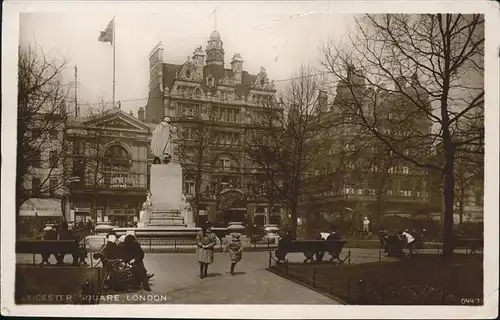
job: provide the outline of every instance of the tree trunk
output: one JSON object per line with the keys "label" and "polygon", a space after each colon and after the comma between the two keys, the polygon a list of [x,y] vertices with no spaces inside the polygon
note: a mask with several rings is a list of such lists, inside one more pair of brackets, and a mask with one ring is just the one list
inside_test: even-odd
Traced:
{"label": "tree trunk", "polygon": [[453,254],[453,228],[454,218],[453,216],[454,206],[454,154],[453,145],[447,145],[445,151],[444,181],[444,200],[445,204],[444,217],[444,226],[443,249],[443,257],[448,258]]}

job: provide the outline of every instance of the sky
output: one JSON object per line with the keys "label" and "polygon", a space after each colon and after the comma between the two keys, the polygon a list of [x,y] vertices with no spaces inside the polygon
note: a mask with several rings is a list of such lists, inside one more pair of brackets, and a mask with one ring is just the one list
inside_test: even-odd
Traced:
{"label": "sky", "polygon": [[[272,80],[288,79],[302,63],[320,68],[321,46],[329,39],[341,42],[353,20],[353,15],[333,13],[328,3],[285,2],[204,2],[190,3],[170,2],[161,6],[162,10],[153,12],[145,5],[140,12],[107,11],[51,12],[21,13],[20,18],[20,44],[22,48],[33,43],[42,48],[45,54],[60,60],[68,60],[63,79],[67,82],[74,80],[74,66],[78,66],[78,100],[80,105],[98,102],[100,97],[107,101],[112,101],[112,45],[97,41],[100,31],[104,30],[114,15],[116,20],[116,61],[116,101],[122,101],[122,110],[126,112],[133,111],[135,115],[139,107],[145,105],[148,92],[149,74],[148,55],[160,40],[164,47],[164,62],[182,64],[198,45],[205,48],[211,32],[216,28],[224,44],[226,68],[230,68],[229,62],[234,53],[240,53],[244,59],[244,69],[256,75],[263,66]],[[278,89],[286,85],[287,81],[277,83]]]}

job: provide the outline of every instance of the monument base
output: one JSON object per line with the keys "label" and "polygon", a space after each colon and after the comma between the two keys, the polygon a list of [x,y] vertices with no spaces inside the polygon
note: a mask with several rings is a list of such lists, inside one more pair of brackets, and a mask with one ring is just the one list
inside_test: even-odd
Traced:
{"label": "monument base", "polygon": [[151,184],[150,188],[151,194],[151,200],[153,212],[166,211],[180,211],[182,203],[182,166],[178,163],[173,162],[168,164],[155,164],[151,165]]}

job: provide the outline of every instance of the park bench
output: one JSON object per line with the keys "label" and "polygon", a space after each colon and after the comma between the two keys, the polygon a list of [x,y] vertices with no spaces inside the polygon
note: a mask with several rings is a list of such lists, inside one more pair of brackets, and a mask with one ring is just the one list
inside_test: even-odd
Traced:
{"label": "park bench", "polygon": [[33,265],[16,264],[16,288],[15,297],[17,303],[40,304],[94,304],[100,302],[94,298],[101,294],[102,290],[104,271],[100,268],[91,268],[78,265],[57,265],[50,268],[41,268],[35,265],[35,254],[62,254],[81,255],[84,250],[76,240],[17,240],[15,246],[15,252],[21,254],[33,254]]}
{"label": "park bench", "polygon": [[316,262],[322,262],[325,252],[331,253],[332,257],[330,261],[336,260],[340,263],[344,262],[342,261],[339,256],[344,246],[347,241],[343,240],[294,240],[290,242],[282,241],[279,242],[276,252],[276,259],[278,263],[286,261],[285,259],[287,254],[299,252],[303,253],[306,258],[303,263],[313,262],[314,258],[316,254]]}
{"label": "park bench", "polygon": [[35,263],[35,254],[69,254],[77,256],[81,256],[84,249],[80,247],[78,241],[74,240],[17,240],[15,250],[16,253],[27,253],[33,255],[33,266]]}
{"label": "park bench", "polygon": [[484,247],[484,239],[480,238],[464,238],[458,237],[453,240],[453,250],[457,249],[458,248],[465,248],[467,253],[475,254],[477,249],[483,249]]}

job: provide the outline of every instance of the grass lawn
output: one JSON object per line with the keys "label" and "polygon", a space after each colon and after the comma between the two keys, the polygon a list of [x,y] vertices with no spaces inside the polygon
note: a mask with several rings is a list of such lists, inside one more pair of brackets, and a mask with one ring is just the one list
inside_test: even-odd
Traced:
{"label": "grass lawn", "polygon": [[[339,298],[349,304],[394,305],[441,305],[482,304],[483,296],[483,254],[469,255],[459,254],[455,255],[449,260],[444,260],[440,255],[426,255],[422,254],[409,259],[393,262],[336,265],[324,263],[320,264],[293,264],[272,266],[273,271],[280,273],[306,285],[313,287],[317,290]],[[462,299],[475,299],[465,301]]]}

